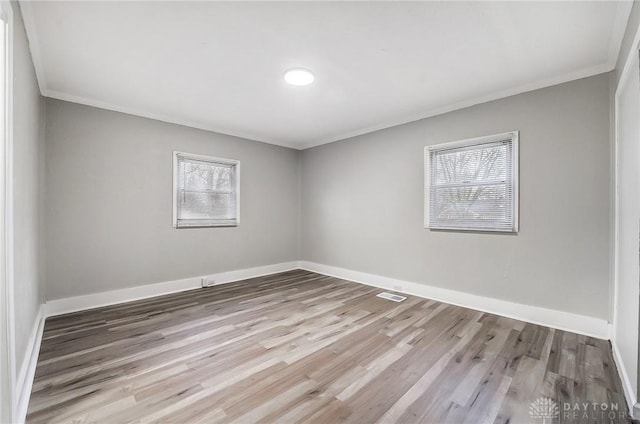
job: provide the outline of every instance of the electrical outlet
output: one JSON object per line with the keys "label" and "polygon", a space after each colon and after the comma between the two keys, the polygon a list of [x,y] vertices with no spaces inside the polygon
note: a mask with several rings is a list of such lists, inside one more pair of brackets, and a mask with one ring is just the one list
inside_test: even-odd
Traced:
{"label": "electrical outlet", "polygon": [[201,279],[201,285],[203,288],[208,287],[215,285],[215,280],[204,277],[202,278]]}

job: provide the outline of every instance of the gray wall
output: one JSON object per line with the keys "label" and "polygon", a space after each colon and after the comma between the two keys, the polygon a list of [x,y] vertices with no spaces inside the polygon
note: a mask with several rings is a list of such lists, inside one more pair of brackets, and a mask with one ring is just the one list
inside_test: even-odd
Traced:
{"label": "gray wall", "polygon": [[34,69],[18,3],[12,3],[14,14],[14,55],[13,116],[14,152],[13,163],[14,193],[14,275],[16,358],[18,370],[23,362],[31,333],[35,323],[39,306],[44,301],[43,278],[41,271],[43,236],[43,206],[44,142],[42,128],[44,113],[43,100],[40,96]]}
{"label": "gray wall", "polygon": [[[571,312],[604,319],[608,319],[609,277],[610,188],[609,181],[609,74],[604,74],[519,95],[303,151],[302,158],[302,259],[319,263],[452,289],[515,302]],[[423,228],[423,147],[428,145],[510,131],[520,130],[520,232],[516,235],[431,231]]]}
{"label": "gray wall", "polygon": [[[61,101],[46,99],[46,263],[47,299],[56,299],[290,261],[297,260],[299,255],[299,151]],[[238,227],[224,228],[174,229],[172,225],[172,150],[241,160],[241,222]]]}

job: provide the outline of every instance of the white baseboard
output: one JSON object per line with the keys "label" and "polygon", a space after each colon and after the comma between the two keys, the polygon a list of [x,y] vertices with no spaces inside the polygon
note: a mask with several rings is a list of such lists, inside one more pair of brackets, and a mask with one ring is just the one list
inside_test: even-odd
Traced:
{"label": "white baseboard", "polygon": [[632,386],[630,377],[626,369],[615,338],[615,334],[612,331],[610,340],[612,347],[613,357],[618,370],[621,380],[624,392],[624,395],[628,405],[630,414],[635,419],[640,419],[640,404],[637,403],[637,399]]}
{"label": "white baseboard", "polygon": [[303,269],[356,282],[388,290],[404,293],[507,317],[549,327],[603,339],[609,339],[609,329],[607,320],[582,315],[496,299],[443,288],[355,271],[301,260],[298,265]]}
{"label": "white baseboard", "polygon": [[25,421],[36,369],[46,316],[45,311],[45,305],[41,304],[32,330],[28,342],[28,346],[17,377],[16,394],[17,392],[17,403],[15,413],[16,422],[20,423],[24,423]]}
{"label": "white baseboard", "polygon": [[[48,301],[40,308],[37,320],[31,335],[28,353],[20,370],[18,382],[18,399],[17,416],[21,424],[25,419],[32,386],[46,317],[84,310],[193,289],[201,287],[201,278],[215,280],[215,285],[292,270],[298,268],[389,290],[413,295],[550,327],[604,339],[608,339],[610,335],[610,328],[606,320],[565,312],[475,295],[458,291],[361,272],[305,261],[293,261],[283,263],[159,283],[68,298]],[[615,343],[612,339],[614,357],[623,382],[626,398],[631,410],[640,412],[640,405],[635,402],[629,378],[624,369]]]}
{"label": "white baseboard", "polygon": [[53,316],[136,300],[198,288],[201,287],[202,278],[216,281],[216,285],[290,270],[298,268],[298,261],[282,263],[238,270],[223,272],[215,274],[158,283],[85,295],[46,301],[46,316]]}

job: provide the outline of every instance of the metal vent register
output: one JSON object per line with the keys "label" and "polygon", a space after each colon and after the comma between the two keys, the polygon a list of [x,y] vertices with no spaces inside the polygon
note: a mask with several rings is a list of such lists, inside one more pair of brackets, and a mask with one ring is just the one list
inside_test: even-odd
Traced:
{"label": "metal vent register", "polygon": [[396,302],[401,302],[407,299],[406,298],[406,297],[386,292],[383,292],[375,296]]}

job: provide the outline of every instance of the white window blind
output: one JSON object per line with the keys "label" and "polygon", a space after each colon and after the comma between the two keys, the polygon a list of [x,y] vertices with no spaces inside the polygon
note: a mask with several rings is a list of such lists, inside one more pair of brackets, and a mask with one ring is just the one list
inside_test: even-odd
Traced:
{"label": "white window blind", "polygon": [[239,207],[239,162],[234,160],[216,158],[179,152],[174,152],[174,226],[178,228],[187,227],[232,226],[238,225]]}
{"label": "white window blind", "polygon": [[518,150],[518,131],[439,145],[425,147],[425,227],[434,229],[518,232],[517,204],[518,190],[517,154]]}

